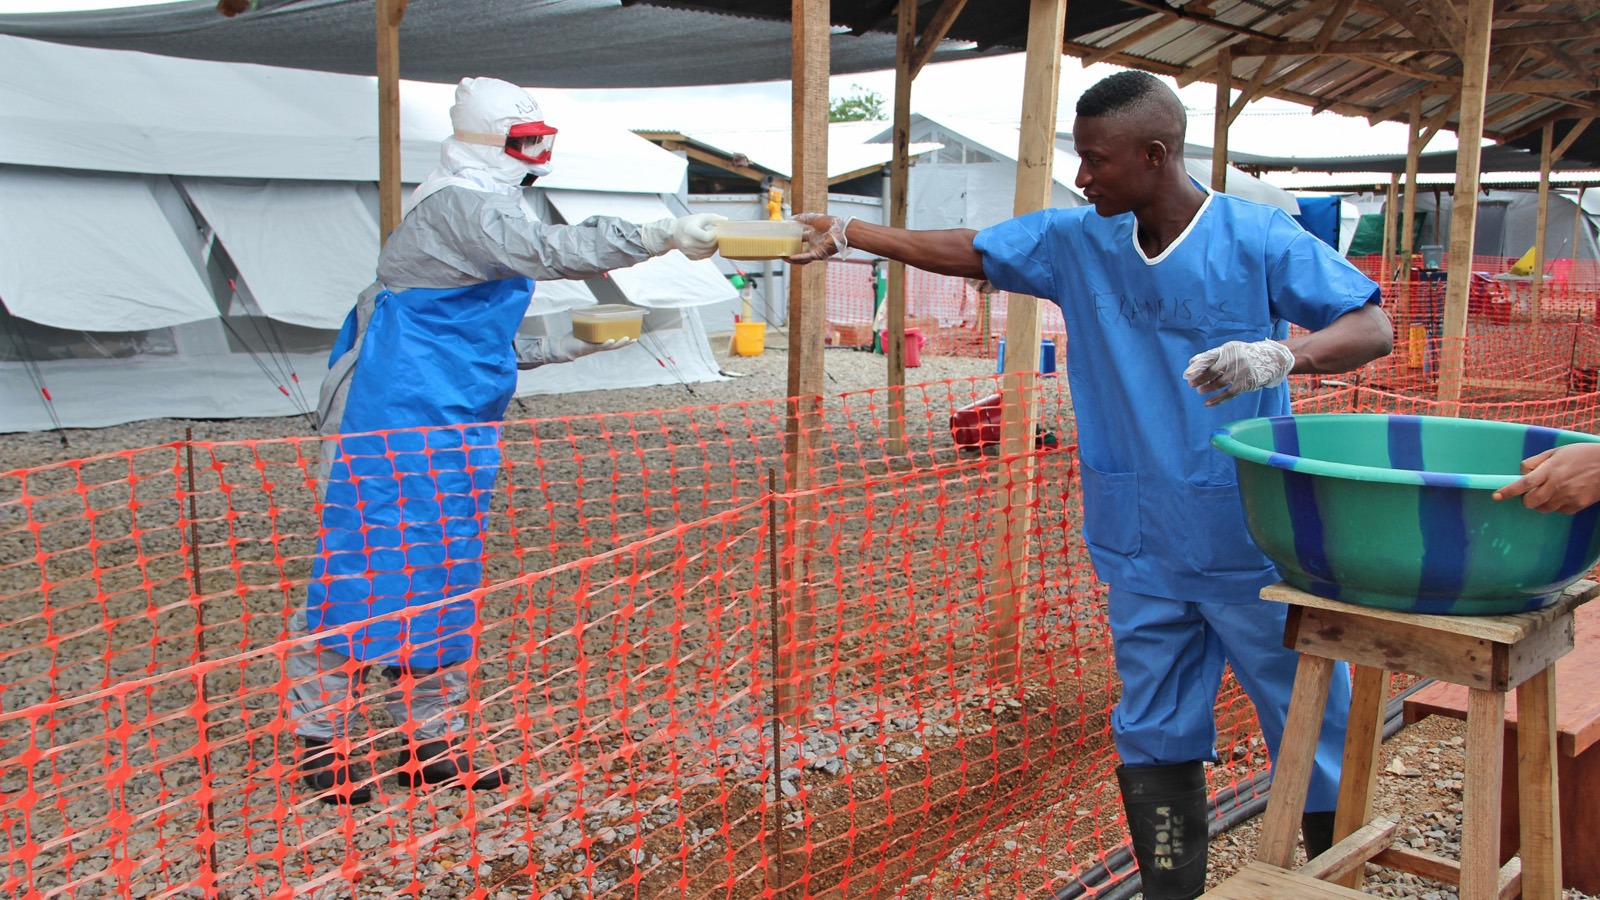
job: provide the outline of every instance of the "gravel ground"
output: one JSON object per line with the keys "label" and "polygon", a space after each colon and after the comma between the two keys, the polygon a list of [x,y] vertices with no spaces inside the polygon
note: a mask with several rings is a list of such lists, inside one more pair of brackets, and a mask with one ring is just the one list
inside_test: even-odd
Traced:
{"label": "gravel ground", "polygon": [[[256,888],[238,887],[238,869],[223,897],[263,897],[287,882],[316,897],[381,896],[402,890],[433,899],[460,896],[567,898],[627,891],[630,871],[644,897],[692,886],[730,896],[759,895],[759,867],[777,859],[764,851],[765,817],[782,808],[785,827],[838,896],[875,895],[910,875],[910,896],[937,896],[950,881],[910,873],[960,869],[959,888],[942,896],[1011,896],[1020,887],[1040,896],[1066,871],[1016,863],[1057,837],[1117,841],[1115,795],[1100,780],[1111,763],[1103,714],[1110,701],[1107,661],[1081,665],[1104,648],[1091,598],[1084,607],[1041,608],[1042,652],[1064,651],[1080,664],[1015,697],[986,697],[971,684],[912,682],[891,664],[866,680],[834,684],[837,701],[783,740],[780,791],[773,791],[766,736],[732,723],[762,719],[761,705],[741,695],[704,720],[683,721],[666,747],[621,719],[587,723],[612,738],[591,747],[561,746],[562,719],[551,723],[551,756],[520,763],[526,785],[579,767],[594,780],[580,786],[543,784],[508,798],[393,794],[349,817],[283,790],[290,755],[260,727],[275,720],[274,660],[208,676],[240,701],[211,737],[227,751],[217,770],[244,772],[215,810],[218,832],[242,835],[246,844],[222,846],[223,857],[252,856]],[[119,844],[76,816],[109,814],[100,792],[116,779],[151,807],[190,794],[202,774],[179,724],[149,732],[149,748],[117,750],[111,741],[66,742],[46,764],[0,769],[0,791],[16,796],[31,785],[50,800],[27,822],[0,817],[14,844],[38,850],[67,818],[83,837],[68,848],[49,846],[36,864],[69,870],[76,883],[53,882],[63,894],[147,896],[198,867],[193,821],[178,816],[140,823]],[[787,358],[782,335],[769,333],[768,352],[756,358],[727,358],[725,337],[712,339],[723,367],[743,376],[713,384],[593,392],[518,400],[509,418],[576,416],[772,400],[785,394]],[[1448,856],[1459,836],[1459,723],[1432,720],[1401,731],[1385,748],[1427,770],[1422,777],[1380,777],[1378,808],[1418,825],[1408,836]],[[0,446],[0,472],[181,440],[191,427],[198,442],[270,440],[311,434],[303,417],[222,421],[156,420],[103,429],[9,436]],[[946,497],[981,483],[960,473],[928,483],[897,482],[885,488],[937,508],[952,537],[921,535],[915,522],[899,525],[923,550],[975,546],[982,536],[955,537],[984,513],[964,513]],[[880,388],[884,380],[883,357],[832,349],[826,353],[826,395]],[[910,380],[980,379],[948,390],[947,398],[988,393],[991,360],[926,356]],[[484,600],[486,622],[497,608],[524,609],[527,594],[570,592],[567,580],[528,581],[533,562],[490,573],[511,587]],[[1220,880],[1248,858],[1258,819],[1212,842],[1213,875]],[[0,683],[16,683],[36,665],[49,666],[58,689],[72,677],[66,666],[0,648]],[[582,709],[590,680],[560,676],[541,680],[545,705]],[[964,637],[889,623],[870,632],[896,646],[959,642]],[[1368,880],[1368,891],[1392,896],[1453,897],[1442,889],[1381,872]],[[715,637],[694,625],[669,649],[633,635],[644,668]],[[256,641],[251,606],[244,602],[216,632],[222,647]],[[484,679],[509,689],[483,701],[497,710],[517,705],[514,663],[485,665]],[[853,573],[875,558],[835,535],[836,556],[818,570]],[[706,577],[739,569],[752,549],[731,537],[732,556],[699,561]],[[150,689],[149,709],[179,709],[195,692],[177,684]],[[115,718],[103,703],[76,712],[85,734],[105,734]],[[546,670],[570,666],[573,648],[556,648],[534,660]],[[72,776],[99,766],[111,772],[79,796]],[[897,469],[874,466],[870,447],[855,447],[858,469],[883,476]],[[744,681],[698,683],[702,705]],[[859,859],[858,829],[886,851],[877,859]],[[1245,764],[1259,763],[1259,740],[1236,734]],[[593,628],[599,645],[631,640],[625,632]],[[559,635],[572,622],[551,615],[537,625]],[[872,509],[871,494],[841,501],[845,510]],[[1049,741],[1021,726],[1028,716],[1047,724]],[[5,758],[19,753],[13,729],[0,737]],[[159,776],[140,770],[159,750],[166,767]],[[947,463],[967,458],[932,445],[923,449]],[[1042,836],[1011,820],[1037,815]],[[918,849],[935,826],[943,848]],[[929,416],[946,411],[936,391],[926,403]],[[0,633],[33,642],[37,634],[18,627]],[[973,804],[970,828],[948,829]],[[139,633],[154,651],[159,623]],[[1061,741],[1070,741],[1073,763],[1061,767]],[[80,673],[90,687],[108,677],[104,671]],[[832,651],[846,660],[861,649],[841,644]],[[268,609],[255,611],[272,628],[282,624]],[[942,773],[960,770],[961,783],[941,783]],[[886,575],[850,587],[869,592]],[[981,798],[962,786],[992,784]],[[10,877],[21,879],[28,866],[13,862]],[[369,750],[387,751],[394,741],[374,740]],[[0,894],[15,891],[20,881],[0,882]],[[936,436],[940,423],[912,424]],[[938,564],[907,551],[916,566]],[[584,503],[583,490],[559,502]],[[966,596],[924,599],[975,603]]]}

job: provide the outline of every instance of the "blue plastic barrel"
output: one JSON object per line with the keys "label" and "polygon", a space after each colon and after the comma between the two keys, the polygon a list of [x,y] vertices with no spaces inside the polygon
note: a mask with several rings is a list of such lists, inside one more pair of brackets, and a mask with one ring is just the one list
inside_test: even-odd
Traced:
{"label": "blue plastic barrel", "polygon": [[[1041,339],[1040,362],[1039,374],[1050,375],[1057,373],[1056,347],[1052,339]],[[996,374],[1003,374],[1004,370],[1005,350],[1005,338],[1001,337],[999,341]]]}

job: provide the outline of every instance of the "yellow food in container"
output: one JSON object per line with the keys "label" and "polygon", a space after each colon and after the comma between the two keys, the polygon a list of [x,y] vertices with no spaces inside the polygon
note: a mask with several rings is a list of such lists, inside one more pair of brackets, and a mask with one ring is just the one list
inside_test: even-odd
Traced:
{"label": "yellow food in container", "polygon": [[621,304],[601,304],[595,306],[576,308],[570,311],[573,334],[580,340],[591,343],[600,343],[621,338],[640,339],[645,309]]}
{"label": "yellow food in container", "polygon": [[727,221],[718,223],[717,230],[718,251],[723,258],[738,260],[759,260],[784,258],[801,252],[803,227],[800,223],[786,220],[759,220],[755,221]]}

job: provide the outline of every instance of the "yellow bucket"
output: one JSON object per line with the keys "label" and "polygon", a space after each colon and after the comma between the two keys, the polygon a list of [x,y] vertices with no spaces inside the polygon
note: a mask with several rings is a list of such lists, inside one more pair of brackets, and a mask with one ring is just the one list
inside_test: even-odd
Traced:
{"label": "yellow bucket", "polygon": [[764,351],[765,323],[759,322],[742,322],[736,322],[733,344],[734,354],[741,356],[758,356]]}

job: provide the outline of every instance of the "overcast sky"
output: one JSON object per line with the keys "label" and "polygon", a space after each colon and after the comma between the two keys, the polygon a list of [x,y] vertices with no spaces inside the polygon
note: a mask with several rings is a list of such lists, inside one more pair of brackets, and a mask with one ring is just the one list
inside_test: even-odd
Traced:
{"label": "overcast sky", "polygon": [[[790,90],[787,82],[680,88],[582,90],[565,92],[595,108],[607,112],[616,125],[630,129],[695,130],[788,130],[790,119]],[[1250,105],[1230,128],[1230,146],[1234,151],[1269,155],[1316,156],[1406,152],[1407,128],[1392,122],[1370,127],[1365,121],[1326,113],[1313,116],[1306,106],[1266,99]],[[1020,115],[1023,57],[1019,53],[985,59],[928,65],[913,84],[912,109],[927,115],[1016,123]],[[1085,69],[1073,58],[1064,58],[1058,120],[1061,130],[1069,130],[1076,98],[1093,83],[1118,69],[1104,64]],[[1178,91],[1189,111],[1189,142],[1208,146],[1212,144],[1215,86],[1198,82]],[[55,11],[153,5],[163,0],[0,0],[0,13]],[[893,97],[894,75],[889,71],[833,77],[830,92],[834,98],[874,91],[885,99],[886,113]],[[1449,150],[1456,148],[1454,132],[1441,132],[1426,149]]]}

